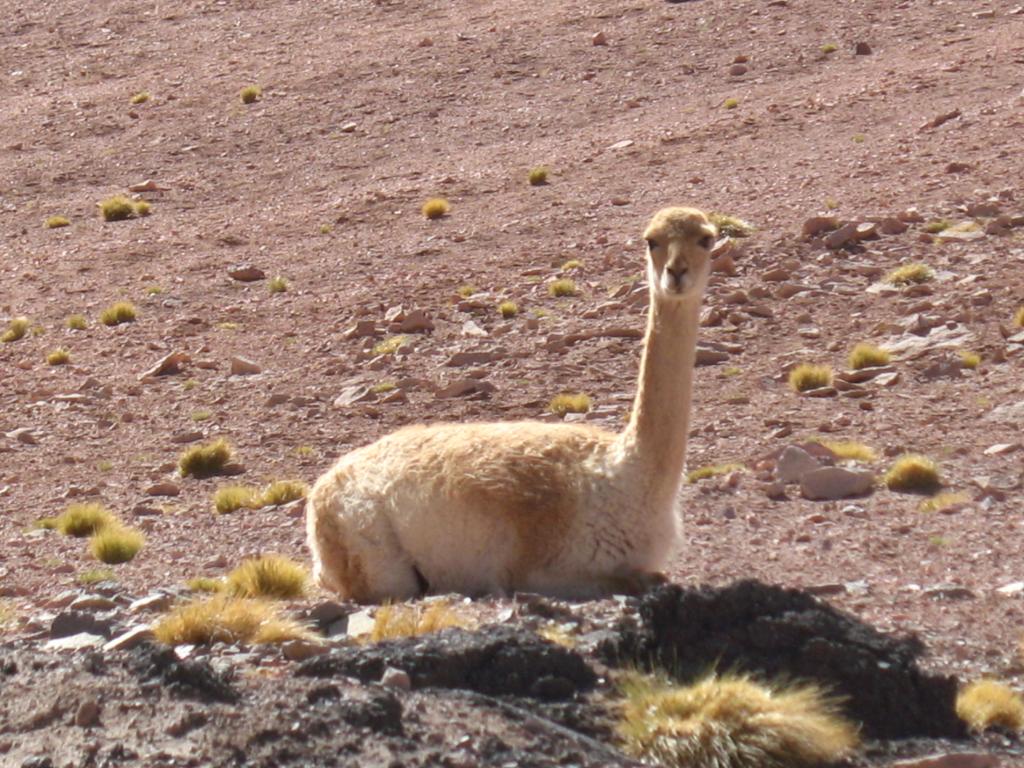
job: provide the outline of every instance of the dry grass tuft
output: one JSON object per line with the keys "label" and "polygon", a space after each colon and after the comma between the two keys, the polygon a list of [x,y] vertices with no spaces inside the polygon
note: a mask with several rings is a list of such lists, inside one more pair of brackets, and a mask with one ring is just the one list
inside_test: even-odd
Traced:
{"label": "dry grass tuft", "polygon": [[498,306],[498,310],[503,319],[509,319],[515,317],[518,313],[518,307],[516,303],[512,301],[503,301]]}
{"label": "dry grass tuft", "polygon": [[451,207],[448,201],[443,198],[430,198],[421,206],[421,212],[424,217],[430,220],[440,219],[449,213]]}
{"label": "dry grass tuft", "polygon": [[56,518],[55,527],[62,534],[81,538],[94,535],[107,528],[115,526],[119,523],[113,513],[98,503],[76,503],[70,505],[63,513]]}
{"label": "dry grass tuft", "polygon": [[268,282],[268,290],[271,294],[287,292],[290,288],[290,284],[288,280],[282,276],[274,276]]}
{"label": "dry grass tuft", "polygon": [[471,627],[470,620],[460,614],[449,601],[433,601],[427,604],[386,604],[379,607],[374,616],[374,625],[368,638],[373,643],[389,640],[426,634],[452,627]]}
{"label": "dry grass tuft", "polygon": [[223,578],[203,577],[194,577],[186,581],[185,585],[188,590],[193,592],[208,593],[212,594],[223,592],[226,588],[226,584]]}
{"label": "dry grass tuft", "polygon": [[707,479],[736,471],[741,471],[746,468],[743,464],[737,463],[725,463],[714,465],[707,465],[691,471],[687,474],[687,482],[692,484]]}
{"label": "dry grass tuft", "polygon": [[148,92],[143,91],[135,94],[130,98],[130,103],[134,105],[139,105],[145,103],[150,100],[151,96]]}
{"label": "dry grass tuft", "polygon": [[969,350],[960,350],[959,355],[962,367],[972,370],[978,368],[982,360],[981,356],[976,353]]}
{"label": "dry grass tuft", "polygon": [[592,403],[591,399],[588,395],[581,393],[563,393],[553,397],[549,404],[549,411],[563,417],[566,413],[587,413],[591,408]]}
{"label": "dry grass tuft", "polygon": [[891,356],[888,351],[879,347],[866,343],[859,343],[854,346],[849,355],[848,361],[850,368],[857,370],[865,368],[886,365],[891,362]]}
{"label": "dry grass tuft", "polygon": [[374,345],[370,353],[374,356],[393,354],[404,344],[409,340],[409,336],[405,335],[396,335],[384,339]]}
{"label": "dry grass tuft", "polygon": [[271,554],[245,560],[226,576],[226,588],[229,593],[237,597],[254,598],[292,599],[302,597],[306,592],[308,577],[306,572],[300,565],[281,555]]}
{"label": "dry grass tuft", "polygon": [[82,315],[76,314],[68,317],[65,322],[68,329],[75,330],[86,330],[88,324],[86,318]]}
{"label": "dry grass tuft", "polygon": [[178,607],[159,620],[153,628],[157,641],[171,645],[189,644],[198,645],[210,645],[218,643],[237,644],[258,644],[279,643],[295,640],[317,641],[318,637],[312,630],[291,619],[283,618],[274,604],[259,600],[219,595],[196,600]]}
{"label": "dry grass tuft", "polygon": [[884,279],[885,282],[897,286],[903,286],[911,284],[918,284],[926,282],[933,278],[933,272],[931,268],[924,264],[920,263],[908,263],[897,268],[889,272]]}
{"label": "dry grass tuft", "polygon": [[59,348],[51,351],[46,358],[48,364],[52,366],[65,365],[69,363],[71,359],[70,352],[64,348]]}
{"label": "dry grass tuft", "polygon": [[562,264],[561,269],[562,272],[567,272],[582,269],[583,265],[582,261],[578,259],[571,259]]}
{"label": "dry grass tuft", "polygon": [[748,222],[732,215],[716,212],[710,212],[708,217],[717,229],[720,235],[736,238],[742,238],[750,236],[754,231],[754,226]]}
{"label": "dry grass tuft", "polygon": [[673,686],[662,679],[632,673],[620,685],[624,698],[619,732],[628,753],[659,766],[713,766],[717,768],[801,768],[836,763],[857,746],[859,739],[856,727],[841,715],[837,702],[815,685],[764,685],[740,675],[712,675],[687,686]]}
{"label": "dry grass tuft", "polygon": [[133,209],[136,216],[141,217],[145,217],[150,215],[152,211],[152,204],[145,200],[139,200],[133,203]]}
{"label": "dry grass tuft", "polygon": [[240,92],[240,98],[243,104],[252,104],[261,98],[262,94],[262,89],[256,85],[248,85],[250,86],[243,87]]}
{"label": "dry grass tuft", "polygon": [[260,493],[258,489],[250,486],[238,485],[231,485],[218,488],[214,494],[214,509],[217,514],[228,514],[241,509],[255,509],[261,507]]}
{"label": "dry grass tuft", "polygon": [[210,443],[190,447],[184,450],[179,458],[179,472],[182,477],[193,476],[199,478],[208,477],[219,473],[233,457],[233,448],[225,439],[221,438]]}
{"label": "dry grass tuft", "polygon": [[947,219],[936,219],[926,223],[923,228],[926,233],[933,234],[937,234],[946,230],[953,226],[952,222]]}
{"label": "dry grass tuft", "polygon": [[928,457],[917,454],[905,454],[897,458],[884,477],[884,482],[890,490],[902,492],[927,493],[937,490],[942,484],[938,465]]}
{"label": "dry grass tuft", "polygon": [[7,343],[13,342],[22,339],[28,331],[30,326],[30,322],[27,317],[22,316],[13,318],[9,321],[7,328],[0,337],[0,342]]}
{"label": "dry grass tuft", "polygon": [[834,453],[839,459],[872,463],[878,460],[878,455],[876,451],[868,445],[854,441],[839,441],[821,440],[820,444],[824,446]]}
{"label": "dry grass tuft", "polygon": [[465,284],[460,286],[456,290],[456,294],[460,297],[465,299],[470,297],[478,292],[478,288],[471,284]]}
{"label": "dry grass tuft", "polygon": [[262,492],[260,499],[263,506],[280,506],[305,497],[309,491],[308,485],[302,481],[286,480],[278,480],[267,485]]}
{"label": "dry grass tuft", "polygon": [[90,541],[90,551],[96,559],[107,564],[119,564],[131,561],[144,545],[145,539],[140,531],[118,525],[108,525],[93,535]]}
{"label": "dry grass tuft", "polygon": [[838,50],[838,46],[833,43],[828,43],[821,46],[821,52],[826,55],[833,53]]}
{"label": "dry grass tuft", "polygon": [[549,170],[543,166],[538,166],[530,170],[528,174],[528,181],[531,186],[541,186],[546,184],[548,180]]}
{"label": "dry grass tuft", "polygon": [[135,321],[137,316],[136,308],[129,302],[125,301],[119,301],[111,305],[102,311],[99,318],[102,323],[107,326],[114,326]]}
{"label": "dry grass tuft", "polygon": [[739,100],[735,98],[726,98],[723,102],[723,107],[728,110],[736,109],[739,105]]}
{"label": "dry grass tuft", "polygon": [[117,583],[116,575],[109,569],[88,569],[77,574],[75,578],[77,583],[83,586],[90,586],[104,582]]}
{"label": "dry grass tuft", "polygon": [[1015,326],[1020,327],[1024,327],[1024,306],[1021,306],[1015,313],[1013,321]]}
{"label": "dry grass tuft", "polygon": [[827,365],[799,364],[790,371],[788,378],[789,385],[797,392],[804,392],[815,389],[831,386],[833,379],[833,373],[831,367]]}
{"label": "dry grass tuft", "polygon": [[982,679],[968,684],[959,692],[956,702],[957,715],[972,731],[979,732],[995,727],[1017,732],[1024,730],[1024,699],[1007,685],[991,679]]}
{"label": "dry grass tuft", "polygon": [[577,287],[573,280],[565,278],[555,280],[548,284],[548,292],[553,297],[568,297],[577,295]]}
{"label": "dry grass tuft", "polygon": [[931,513],[949,511],[962,506],[970,502],[971,498],[969,494],[962,492],[941,492],[921,502],[918,508],[921,513]]}
{"label": "dry grass tuft", "polygon": [[124,195],[117,195],[104,200],[99,203],[100,212],[105,222],[112,222],[126,220],[135,216],[135,208],[132,200]]}
{"label": "dry grass tuft", "polygon": [[50,229],[61,228],[70,226],[70,220],[64,216],[56,215],[47,218],[44,222],[44,227]]}

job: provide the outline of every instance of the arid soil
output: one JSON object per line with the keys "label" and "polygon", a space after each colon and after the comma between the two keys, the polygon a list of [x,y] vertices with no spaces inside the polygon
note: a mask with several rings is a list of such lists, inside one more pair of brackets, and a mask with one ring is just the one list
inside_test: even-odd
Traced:
{"label": "arid soil", "polygon": [[[300,506],[214,515],[211,495],[223,483],[315,478],[339,455],[405,423],[547,417],[549,399],[563,390],[591,395],[590,421],[617,430],[631,404],[645,310],[641,229],[653,210],[682,203],[735,215],[755,225],[753,236],[725,245],[708,297],[701,343],[711,352],[698,370],[688,467],[740,463],[741,468],[683,488],[684,544],[668,575],[677,583],[723,585],[746,577],[808,590],[882,631],[919,635],[928,672],[1024,682],[1022,658],[1024,339],[1012,321],[1024,295],[1024,10],[1015,2],[820,0],[566,3],[506,2],[84,2],[28,5],[0,0],[0,321],[28,316],[32,330],[0,348],[0,611],[8,646],[45,661],[51,679],[81,671],[81,654],[41,652],[51,618],[99,576],[84,542],[35,527],[74,501],[100,501],[147,535],[147,545],[131,563],[110,567],[120,596],[140,597],[200,575],[217,576],[249,554],[273,551],[307,561]],[[864,442],[880,454],[868,467],[879,475],[905,450],[938,460],[946,490],[962,496],[942,511],[921,510],[924,496],[877,489],[863,498],[812,502],[770,483],[779,451],[815,438]],[[843,372],[850,347],[861,340],[894,348],[894,374],[822,398],[799,396],[785,382],[794,363],[826,363]],[[229,438],[245,471],[237,478],[181,479],[175,465],[183,447],[214,435]],[[504,752],[459,758],[445,722],[489,717],[480,701],[453,697],[424,721],[452,765],[502,763]],[[0,726],[0,761],[16,766],[43,754],[57,765],[79,764],[38,726],[17,732]],[[804,234],[804,222],[822,213],[847,221],[902,217],[869,239],[839,243]],[[104,223],[96,203],[148,181],[149,217]],[[909,260],[929,264],[936,277],[924,285],[892,290],[878,281]],[[140,707],[103,727],[144,729],[156,711],[133,681]],[[97,315],[119,299],[135,303],[137,321],[106,328]],[[142,764],[110,753],[119,737],[99,729],[87,733],[107,764]],[[573,609],[610,626],[621,605],[612,599]],[[189,355],[178,374],[144,377],[156,362],[174,351]],[[452,203],[449,216],[428,222],[419,207],[435,195]],[[929,235],[927,223],[970,222],[962,238]],[[575,280],[576,297],[551,298],[547,286],[557,276]],[[373,355],[374,344],[403,331],[410,337],[396,353]],[[503,617],[507,600],[469,606],[485,619]],[[508,750],[529,749],[529,738],[506,724]],[[547,185],[529,186],[526,173],[540,164],[551,169]],[[241,282],[228,272],[247,263],[266,278]],[[45,355],[59,346],[71,352],[69,365],[48,366]],[[259,373],[232,376],[231,357],[249,359]],[[504,320],[496,309],[502,299],[517,302],[519,314]],[[247,106],[238,91],[254,83],[263,96]],[[982,356],[977,369],[960,366],[963,349]],[[73,313],[88,318],[85,331],[64,327]],[[281,275],[290,289],[271,294],[267,279]],[[262,764],[239,746],[235,765]],[[202,743],[181,753],[203,764]],[[71,226],[43,227],[56,214]]]}

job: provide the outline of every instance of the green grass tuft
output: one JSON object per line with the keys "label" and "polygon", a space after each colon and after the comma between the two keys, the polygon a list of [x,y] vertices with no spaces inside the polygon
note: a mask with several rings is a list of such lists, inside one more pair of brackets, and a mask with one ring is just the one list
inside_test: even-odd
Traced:
{"label": "green grass tuft", "polygon": [[799,364],[790,371],[788,378],[789,385],[797,392],[804,392],[825,387],[832,386],[833,374],[831,367],[827,365]]}
{"label": "green grass tuft", "polygon": [[171,645],[209,645],[224,643],[240,645],[249,644],[273,644],[296,640],[317,641],[317,636],[310,629],[291,619],[281,617],[277,607],[267,601],[216,595],[181,605],[160,619],[153,627],[155,636],[159,642]]}
{"label": "green grass tuft", "polygon": [[30,322],[27,317],[14,317],[10,320],[7,328],[0,337],[0,342],[7,343],[13,342],[22,339],[26,334],[30,327]]}
{"label": "green grass tuft", "polygon": [[933,271],[927,265],[920,263],[908,263],[897,268],[889,272],[884,279],[887,283],[897,286],[903,286],[911,284],[918,284],[926,282],[933,278]]}
{"label": "green grass tuft", "polygon": [[879,347],[866,343],[859,343],[854,346],[849,355],[848,361],[850,368],[857,370],[865,368],[886,365],[891,361],[891,356],[889,352]]}
{"label": "green grass tuft", "polygon": [[424,217],[430,220],[434,220],[439,219],[447,215],[450,211],[451,206],[448,201],[443,198],[431,198],[426,201],[421,208],[421,212]]}
{"label": "green grass tuft", "polygon": [[962,367],[969,369],[976,369],[981,364],[982,360],[981,356],[974,352],[969,350],[960,350],[959,354]]}
{"label": "green grass tuft", "polygon": [[1024,305],[1015,312],[1013,322],[1016,327],[1024,327]]}
{"label": "green grass tuft", "polygon": [[108,509],[97,503],[76,503],[68,506],[66,510],[56,518],[55,524],[56,530],[65,535],[82,538],[93,535],[109,527],[116,526],[118,522],[115,516]]}
{"label": "green grass tuft", "polygon": [[145,217],[150,215],[152,211],[152,204],[144,200],[140,200],[133,203],[133,209],[136,216],[141,217]]}
{"label": "green grass tuft", "polygon": [[245,560],[226,576],[226,587],[228,592],[236,597],[259,598],[292,599],[302,597],[307,589],[308,575],[300,565],[281,555],[271,554]]}
{"label": "green grass tuft", "polygon": [[102,217],[106,222],[112,222],[126,220],[135,216],[135,208],[132,200],[124,195],[116,195],[100,202],[99,206]]}
{"label": "green grass tuft", "polygon": [[107,326],[113,326],[136,321],[137,313],[134,305],[127,301],[118,301],[103,310],[99,316],[100,322]]}
{"label": "green grass tuft", "polygon": [[44,227],[50,229],[61,228],[70,226],[70,220],[63,216],[55,215],[47,218],[44,223]]}
{"label": "green grass tuft", "polygon": [[456,294],[462,298],[468,298],[478,292],[478,288],[470,284],[465,284],[456,288]]}
{"label": "green grass tuft", "polygon": [[145,538],[140,531],[118,525],[109,525],[93,535],[90,541],[90,551],[96,559],[107,564],[121,564],[131,561],[142,548],[145,542]]}
{"label": "green grass tuft", "polygon": [[262,89],[256,85],[248,85],[250,86],[243,87],[240,92],[240,98],[243,104],[252,104],[261,98],[262,94]]}
{"label": "green grass tuft", "polygon": [[512,301],[503,301],[498,306],[498,310],[503,318],[508,319],[515,317],[518,313],[518,307],[516,303]]}
{"label": "green grass tuft", "polygon": [[77,574],[75,578],[78,583],[83,586],[92,586],[100,583],[109,582],[116,582],[117,579],[113,571],[109,569],[98,568],[96,569],[88,569]]}
{"label": "green grass tuft", "polygon": [[884,482],[890,490],[902,492],[927,493],[936,491],[942,484],[938,464],[929,458],[918,454],[905,454],[897,458],[884,477]]}
{"label": "green grass tuft", "polygon": [[69,351],[64,348],[59,348],[51,351],[46,358],[48,364],[52,366],[65,365],[69,363],[71,359]]}
{"label": "green grass tuft", "polygon": [[240,509],[255,509],[261,507],[259,489],[250,486],[238,485],[229,485],[217,489],[214,495],[214,508],[217,514],[226,514],[234,512]]}
{"label": "green grass tuft", "polygon": [[552,281],[548,285],[548,292],[553,297],[570,297],[577,295],[577,287],[573,280],[567,278],[563,278]]}
{"label": "green grass tuft", "polygon": [[549,411],[563,417],[566,413],[588,413],[592,404],[591,399],[588,395],[580,393],[563,393],[553,397],[549,404]]}
{"label": "green grass tuft", "polygon": [[874,462],[878,460],[878,455],[876,451],[868,445],[854,441],[842,441],[820,440],[820,444],[827,448],[840,459],[870,463]]}
{"label": "green grass tuft", "polygon": [[581,260],[575,259],[571,259],[562,264],[561,271],[566,272],[581,269],[583,265]]}
{"label": "green grass tuft", "polygon": [[821,46],[821,52],[826,55],[833,53],[838,50],[838,46],[833,43],[828,43]]}
{"label": "green grass tuft", "polygon": [[229,442],[222,438],[219,438],[210,443],[190,447],[184,450],[180,456],[178,466],[181,477],[192,476],[199,478],[208,477],[219,473],[229,462],[233,456],[233,449]]}

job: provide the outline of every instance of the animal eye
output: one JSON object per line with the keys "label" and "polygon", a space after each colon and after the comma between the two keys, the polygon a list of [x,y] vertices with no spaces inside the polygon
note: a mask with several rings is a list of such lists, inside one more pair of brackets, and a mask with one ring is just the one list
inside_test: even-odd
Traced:
{"label": "animal eye", "polygon": [[709,235],[704,235],[699,241],[700,247],[706,250],[710,250],[714,244],[714,238]]}
{"label": "animal eye", "polygon": [[654,250],[657,246],[657,242],[656,241],[652,239],[647,239],[649,240],[646,240],[647,245],[650,250]]}

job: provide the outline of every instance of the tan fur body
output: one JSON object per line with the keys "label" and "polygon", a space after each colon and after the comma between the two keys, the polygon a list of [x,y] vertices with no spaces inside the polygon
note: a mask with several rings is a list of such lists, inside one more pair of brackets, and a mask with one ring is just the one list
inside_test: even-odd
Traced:
{"label": "tan fur body", "polygon": [[526,422],[411,426],[347,454],[315,484],[307,503],[308,540],[318,582],[348,598],[367,603],[418,596],[425,580],[431,591],[473,594],[536,591],[570,597],[588,597],[613,591],[638,591],[654,578],[676,546],[678,518],[676,499],[681,478],[689,418],[694,350],[701,295],[707,278],[707,240],[715,232],[702,213],[690,209],[667,209],[656,216],[644,236],[652,243],[648,267],[652,298],[639,391],[629,425],[621,435],[586,426]]}

